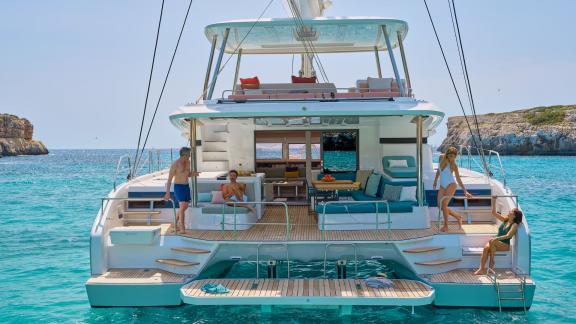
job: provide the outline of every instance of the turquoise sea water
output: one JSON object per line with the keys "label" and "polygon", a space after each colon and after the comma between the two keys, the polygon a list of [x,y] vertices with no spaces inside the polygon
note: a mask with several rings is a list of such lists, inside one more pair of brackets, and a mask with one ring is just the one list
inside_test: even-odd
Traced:
{"label": "turquoise sea water", "polygon": [[[528,217],[533,237],[533,276],[538,284],[533,307],[526,316],[521,312],[505,312],[501,314],[494,310],[464,308],[460,309],[445,309],[421,306],[413,317],[407,308],[356,307],[351,318],[341,319],[333,309],[291,308],[276,310],[272,315],[261,314],[259,307],[200,307],[188,306],[165,308],[90,308],[83,285],[89,274],[89,231],[101,199],[112,187],[112,179],[118,157],[128,151],[114,150],[56,150],[46,156],[0,158],[0,323],[55,322],[83,322],[149,323],[180,322],[203,323],[230,322],[292,323],[303,322],[329,323],[334,322],[424,322],[428,323],[459,322],[497,323],[504,322],[576,322],[576,181],[576,157],[503,157],[509,184],[520,197],[520,202]],[[318,266],[298,268],[302,273],[319,271]],[[170,156],[165,151],[164,162]]]}

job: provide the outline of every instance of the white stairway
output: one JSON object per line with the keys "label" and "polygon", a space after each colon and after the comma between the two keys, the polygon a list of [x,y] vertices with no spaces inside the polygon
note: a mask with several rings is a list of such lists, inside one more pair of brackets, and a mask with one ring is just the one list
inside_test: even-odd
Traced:
{"label": "white stairway", "polygon": [[202,143],[201,147],[202,153],[202,160],[201,171],[226,171],[229,169],[228,138],[229,134],[227,125],[204,125],[202,128]]}

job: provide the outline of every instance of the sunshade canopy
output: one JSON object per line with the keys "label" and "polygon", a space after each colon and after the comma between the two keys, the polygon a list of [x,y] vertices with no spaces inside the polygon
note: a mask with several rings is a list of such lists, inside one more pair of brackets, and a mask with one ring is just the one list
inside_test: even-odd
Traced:
{"label": "sunshade canopy", "polygon": [[401,20],[376,17],[321,17],[310,19],[296,20],[292,18],[280,18],[253,20],[237,20],[208,25],[205,29],[205,35],[211,42],[215,34],[218,40],[222,40],[226,29],[230,27],[230,31],[225,50],[226,53],[233,53],[238,49],[242,49],[243,54],[294,54],[310,52],[325,53],[373,51],[376,46],[380,50],[387,50],[381,26],[385,25],[393,48],[398,46],[398,35],[404,39],[408,30],[408,24]]}

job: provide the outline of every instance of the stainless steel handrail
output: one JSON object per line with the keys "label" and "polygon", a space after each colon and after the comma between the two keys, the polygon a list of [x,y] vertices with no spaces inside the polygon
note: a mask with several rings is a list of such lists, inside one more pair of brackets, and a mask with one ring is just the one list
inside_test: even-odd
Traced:
{"label": "stainless steel handrail", "polygon": [[328,248],[331,246],[352,246],[354,253],[355,274],[355,279],[359,278],[358,277],[358,262],[357,247],[355,243],[327,243],[325,247],[324,255],[323,270],[323,278],[327,279],[326,274],[326,269],[328,252]]}
{"label": "stainless steel handrail", "polygon": [[[131,170],[131,159],[129,155],[122,155],[118,160],[117,164],[116,169],[115,175],[113,181],[113,187],[115,192],[116,190],[116,183],[118,175],[121,170],[120,169],[121,165],[125,158],[126,160],[127,158],[128,165],[128,169]],[[128,178],[132,177],[131,176],[129,173]]]}
{"label": "stainless steel handrail", "polygon": [[262,243],[257,246],[256,253],[256,278],[259,279],[259,275],[260,271],[259,272],[260,258],[260,248],[263,246],[281,246],[285,248],[287,267],[287,279],[290,279],[290,261],[288,244],[284,243]]}
{"label": "stainless steel handrail", "polygon": [[[352,204],[356,205],[367,204],[375,204],[376,219],[375,220],[376,230],[380,229],[379,228],[379,224],[388,224],[388,238],[390,238],[391,232],[390,208],[389,204],[387,200],[369,201],[342,201],[330,201],[321,203],[323,207],[322,212],[321,240],[325,240],[325,230],[326,210],[326,206],[333,204],[335,205],[340,204]],[[379,223],[379,217],[378,204],[385,204],[387,211],[387,222]],[[371,222],[369,223],[354,223],[352,224],[368,225],[375,224]],[[330,225],[339,225],[346,224],[348,223],[333,223]],[[344,206],[345,209],[350,217],[348,206]]]}
{"label": "stainless steel handrail", "polygon": [[[222,204],[222,211],[221,232],[223,236],[225,229],[225,225],[233,225],[234,237],[236,241],[237,229],[237,225],[286,225],[286,235],[285,240],[288,241],[290,240],[290,223],[289,216],[288,207],[287,203],[283,202],[266,202],[262,201],[256,202],[244,202],[228,201],[224,204]],[[241,204],[262,205],[280,205],[284,207],[285,213],[285,223],[264,223],[260,222],[254,223],[237,223],[237,205],[243,205]],[[234,223],[225,223],[225,214],[224,210],[227,205],[232,205],[234,209]]]}
{"label": "stainless steel handrail", "polygon": [[515,204],[517,208],[518,206],[518,195],[496,195],[492,196],[482,195],[476,195],[478,196],[473,196],[470,198],[468,198],[464,196],[446,196],[442,197],[441,201],[437,205],[438,210],[437,223],[438,232],[440,232],[440,218],[442,211],[441,205],[445,200],[450,199],[468,200],[469,199],[486,199],[494,197],[497,198],[515,198]]}
{"label": "stainless steel handrail", "polygon": [[174,215],[174,217],[173,226],[174,226],[173,230],[176,234],[177,222],[177,216],[175,204],[173,199],[155,198],[140,198],[118,197],[103,197],[105,198],[101,198],[102,204],[100,219],[103,217],[104,211],[104,202],[107,201],[121,201],[144,202],[166,201],[170,201],[172,203],[172,207]]}
{"label": "stainless steel handrail", "polygon": [[[491,161],[494,155],[498,164],[495,166],[499,171],[505,189],[507,185],[506,174],[499,152],[494,150],[486,149],[470,146],[459,145],[459,149],[460,155],[465,156],[461,153],[465,150],[468,161],[468,169],[471,169],[473,161],[479,169],[483,170],[484,174],[489,178],[493,177],[492,169],[493,165]],[[488,170],[485,169],[477,160],[472,157],[472,149],[476,150],[477,155],[480,155],[480,151],[488,153],[488,161],[486,166]],[[463,159],[460,159],[460,166],[462,166]]]}

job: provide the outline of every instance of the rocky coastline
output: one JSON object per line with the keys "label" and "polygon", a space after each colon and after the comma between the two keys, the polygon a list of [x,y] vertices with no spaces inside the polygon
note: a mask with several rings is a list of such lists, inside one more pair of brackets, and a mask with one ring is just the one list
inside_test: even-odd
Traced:
{"label": "rocky coastline", "polygon": [[48,154],[48,150],[42,142],[33,139],[33,125],[27,119],[8,114],[0,114],[0,157],[4,156],[27,155],[35,155]]}
{"label": "rocky coastline", "polygon": [[[503,155],[563,155],[576,156],[576,105],[562,105],[560,106],[539,107],[502,113],[494,113],[477,116],[482,140],[482,146],[486,149],[496,150]],[[448,117],[448,134],[437,151],[444,152],[448,146],[474,146],[472,138],[463,116]],[[469,121],[475,133],[473,117],[468,116]]]}

